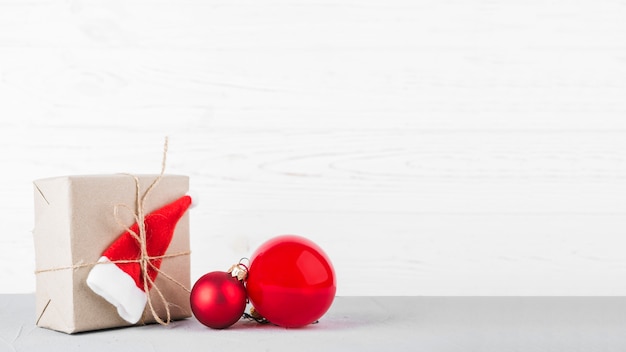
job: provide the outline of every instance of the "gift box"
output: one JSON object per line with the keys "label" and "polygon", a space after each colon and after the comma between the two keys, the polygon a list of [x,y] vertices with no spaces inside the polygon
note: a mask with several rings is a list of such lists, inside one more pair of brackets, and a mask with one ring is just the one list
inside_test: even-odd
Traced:
{"label": "gift box", "polygon": [[[108,175],[72,176],[51,178],[34,181],[35,218],[34,238],[36,261],[36,322],[38,326],[69,333],[141,324],[154,323],[155,319],[147,303],[139,312],[140,317],[138,323],[132,323],[120,315],[121,308],[111,303],[101,291],[98,295],[95,291],[115,289],[120,285],[121,300],[137,300],[135,292],[141,293],[143,288],[139,281],[133,287],[131,278],[130,285],[114,273],[109,276],[111,270],[118,272],[116,265],[125,266],[140,265],[132,263],[98,265],[106,252],[124,234],[137,225],[136,206],[140,197],[158,177],[160,181],[150,190],[142,209],[146,217],[146,231],[157,231],[148,227],[149,214],[184,196],[188,190],[189,180],[187,176],[171,175],[143,175],[134,177],[126,174]],[[155,280],[146,292],[147,302],[151,303],[157,316],[166,319],[168,306],[172,320],[190,317],[189,296],[190,278],[189,235],[189,218],[186,206],[179,211],[176,226],[158,223],[152,227],[165,226],[173,234],[164,256],[154,259],[161,265]],[[100,281],[88,284],[96,272]],[[154,216],[155,221],[161,221],[159,216]]]}

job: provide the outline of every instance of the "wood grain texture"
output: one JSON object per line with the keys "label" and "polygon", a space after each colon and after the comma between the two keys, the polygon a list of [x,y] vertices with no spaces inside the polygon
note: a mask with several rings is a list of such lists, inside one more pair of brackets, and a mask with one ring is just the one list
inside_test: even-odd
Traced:
{"label": "wood grain texture", "polygon": [[55,175],[122,172],[157,173],[163,135],[171,136],[168,172],[188,174],[200,205],[192,210],[193,280],[208,271],[224,269],[274,235],[297,232],[318,242],[333,259],[339,278],[339,295],[626,295],[626,125],[626,46],[625,3],[618,1],[545,2],[443,1],[142,1],[0,1],[0,194],[4,200],[0,206],[5,230],[0,237],[0,292],[33,291],[32,208],[31,180]]}

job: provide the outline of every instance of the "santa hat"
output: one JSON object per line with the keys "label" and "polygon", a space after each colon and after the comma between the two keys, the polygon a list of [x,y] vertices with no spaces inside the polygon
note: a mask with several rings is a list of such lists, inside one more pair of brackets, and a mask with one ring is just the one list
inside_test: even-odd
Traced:
{"label": "santa hat", "polygon": [[[141,252],[138,240],[127,230],[117,238],[102,254],[98,262],[91,270],[87,279],[87,285],[97,294],[101,296],[116,307],[119,315],[128,322],[133,324],[138,322],[143,313],[149,292],[144,292],[144,283],[140,264],[137,260],[141,257]],[[191,204],[191,197],[186,195],[171,203],[145,216],[146,241],[147,253],[149,257],[158,257],[164,255],[171,241],[176,224]],[[149,265],[147,271],[149,277],[148,284],[150,289],[150,282],[155,280],[159,272]],[[155,268],[160,268],[162,258],[149,260]],[[135,233],[139,235],[139,228],[137,222],[129,228]],[[127,263],[120,263],[115,261],[132,261]]]}

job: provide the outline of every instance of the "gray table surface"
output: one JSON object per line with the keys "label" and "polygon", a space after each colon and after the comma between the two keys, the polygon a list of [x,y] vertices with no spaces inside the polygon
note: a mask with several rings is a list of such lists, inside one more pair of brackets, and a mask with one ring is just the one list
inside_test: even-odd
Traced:
{"label": "gray table surface", "polygon": [[193,318],[173,323],[166,327],[155,325],[101,331],[70,335],[36,327],[34,323],[34,295],[0,295],[0,351],[196,351],[430,351],[586,351],[626,351],[626,297],[337,297],[329,312],[316,324],[300,329],[288,329],[242,321],[225,330],[212,330],[204,327]]}

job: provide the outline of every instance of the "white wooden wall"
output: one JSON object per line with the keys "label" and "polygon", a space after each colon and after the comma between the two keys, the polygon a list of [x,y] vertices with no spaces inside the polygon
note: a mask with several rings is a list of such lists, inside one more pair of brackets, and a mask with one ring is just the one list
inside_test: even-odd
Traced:
{"label": "white wooden wall", "polygon": [[190,1],[89,0],[0,1],[0,292],[31,292],[34,288],[32,238],[32,179],[59,175],[120,172],[155,173],[159,171],[163,136],[170,135],[169,173],[190,174],[199,205],[192,211],[192,280],[209,271],[224,270],[275,234],[294,233],[310,237],[327,251],[337,270],[339,295],[625,295],[626,291],[626,9],[625,1],[359,0],[196,0]]}

